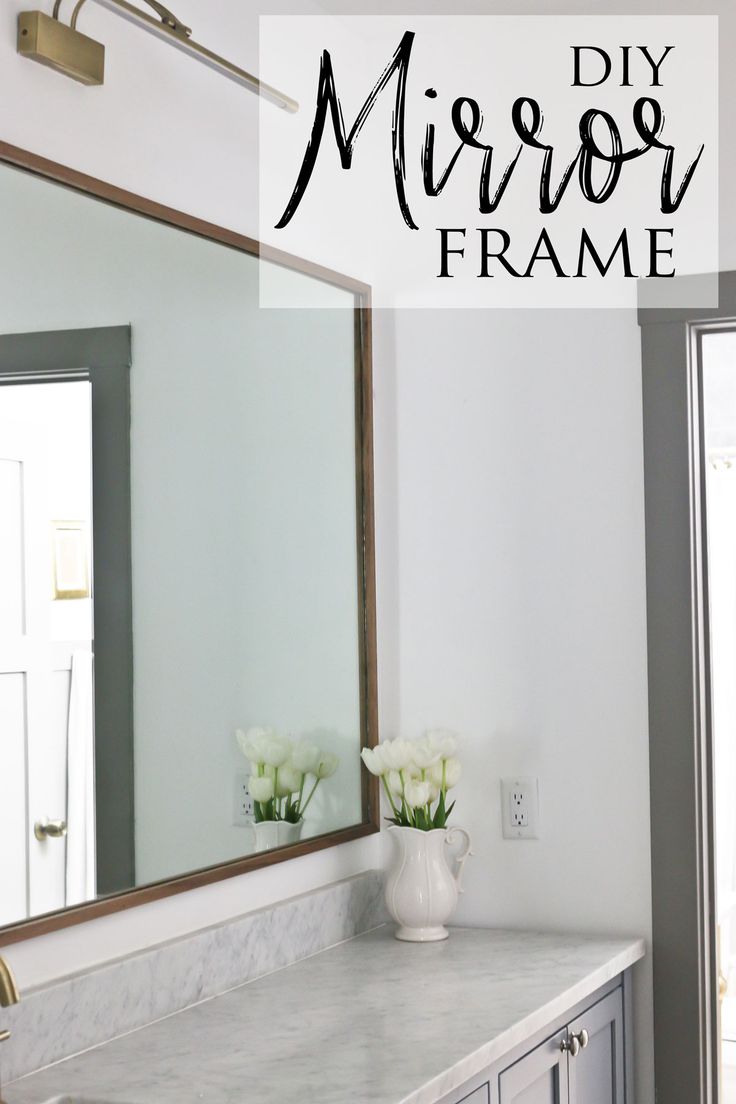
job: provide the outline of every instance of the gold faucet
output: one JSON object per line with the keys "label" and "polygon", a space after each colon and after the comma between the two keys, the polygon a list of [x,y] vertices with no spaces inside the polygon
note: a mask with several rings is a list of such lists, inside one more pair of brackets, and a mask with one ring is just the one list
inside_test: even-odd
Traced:
{"label": "gold faucet", "polygon": [[14,976],[8,964],[0,956],[0,1007],[6,1008],[12,1005],[18,1004],[20,1000],[20,996]]}
{"label": "gold faucet", "polygon": [[[0,1007],[6,1008],[19,1003],[20,997],[16,982],[12,972],[8,964],[7,964],[0,955]],[[9,1030],[0,1030],[0,1043],[6,1041],[10,1036]],[[1,1088],[0,1089],[0,1104],[2,1103]]]}

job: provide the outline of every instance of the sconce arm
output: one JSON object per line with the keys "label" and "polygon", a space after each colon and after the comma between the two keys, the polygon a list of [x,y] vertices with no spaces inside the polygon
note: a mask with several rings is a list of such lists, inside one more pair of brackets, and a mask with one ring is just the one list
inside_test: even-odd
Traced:
{"label": "sconce arm", "polygon": [[[156,12],[163,24],[176,34],[186,38],[191,37],[192,29],[180,22],[172,12],[157,0],[142,0]],[[79,13],[86,0],[78,0],[71,17],[70,24],[71,28],[75,29]],[[55,0],[53,12],[53,18],[58,20],[62,0]]]}

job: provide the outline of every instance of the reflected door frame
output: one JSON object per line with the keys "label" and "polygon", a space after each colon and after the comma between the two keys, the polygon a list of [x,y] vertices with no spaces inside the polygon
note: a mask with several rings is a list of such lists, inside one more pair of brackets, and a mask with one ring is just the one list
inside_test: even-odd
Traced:
{"label": "reflected door frame", "polygon": [[[718,275],[719,307],[640,308],[642,355],[650,751],[655,1080],[657,1099],[692,1104],[718,1104],[720,1051],[713,765],[702,371],[701,347],[703,334],[736,327],[736,271]],[[698,302],[703,278],[680,277],[677,302]]]}
{"label": "reflected door frame", "polygon": [[86,380],[90,382],[92,411],[92,478],[94,613],[94,691],[97,890],[100,896],[127,890],[135,882],[132,605],[130,497],[130,395],[131,329],[127,326],[0,335],[0,385],[64,382],[68,380]]}

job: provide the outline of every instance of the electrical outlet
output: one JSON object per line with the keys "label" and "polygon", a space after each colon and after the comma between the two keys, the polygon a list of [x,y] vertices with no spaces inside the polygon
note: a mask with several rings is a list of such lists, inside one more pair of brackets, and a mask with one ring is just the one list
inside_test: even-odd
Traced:
{"label": "electrical outlet", "polygon": [[502,827],[503,837],[507,839],[539,839],[539,809],[538,780],[534,778],[515,778],[501,780],[502,810]]}
{"label": "electrical outlet", "polygon": [[248,826],[253,822],[254,807],[252,798],[248,791],[249,772],[245,771],[236,771],[234,778],[232,822],[234,826]]}

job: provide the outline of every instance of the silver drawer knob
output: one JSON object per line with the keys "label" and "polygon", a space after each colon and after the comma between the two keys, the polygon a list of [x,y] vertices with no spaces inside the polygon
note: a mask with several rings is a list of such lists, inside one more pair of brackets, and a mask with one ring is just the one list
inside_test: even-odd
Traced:
{"label": "silver drawer knob", "polygon": [[46,820],[42,821],[37,821],[34,826],[34,834],[37,840],[42,841],[48,838],[56,839],[65,837],[67,833],[67,824],[65,820]]}
{"label": "silver drawer knob", "polygon": [[570,1034],[568,1038],[563,1039],[560,1045],[561,1051],[569,1053],[572,1058],[577,1057],[580,1051],[588,1046],[589,1042],[589,1033],[584,1028],[579,1032]]}

